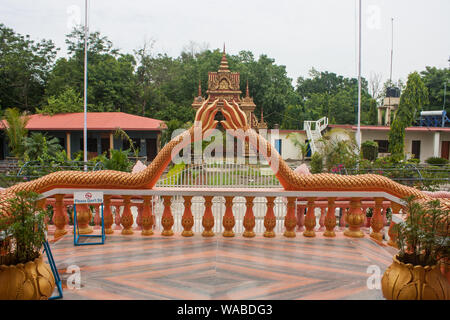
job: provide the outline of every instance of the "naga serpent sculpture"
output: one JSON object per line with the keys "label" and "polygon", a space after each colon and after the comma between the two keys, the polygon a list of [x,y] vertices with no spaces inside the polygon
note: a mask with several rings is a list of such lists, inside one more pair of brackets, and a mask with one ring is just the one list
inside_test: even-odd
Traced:
{"label": "naga serpent sculpture", "polygon": [[[199,139],[203,139],[211,133],[218,123],[214,118],[219,109],[217,107],[218,99],[211,103],[207,99],[198,110],[195,117],[195,122],[193,126],[167,143],[145,170],[135,174],[110,170],[106,170],[91,172],[69,171],[61,171],[52,173],[32,181],[20,183],[3,190],[0,194],[0,214],[8,214],[8,204],[6,200],[14,197],[17,191],[31,191],[42,193],[55,188],[137,189],[152,189],[174,155],[186,145]],[[237,134],[232,133],[239,131],[245,135],[244,139],[254,148],[265,156],[272,168],[276,160],[278,169],[273,171],[285,190],[307,191],[380,191],[388,193],[399,198],[404,198],[413,195],[419,200],[424,201],[432,200],[432,197],[414,188],[397,183],[386,177],[373,174],[366,174],[351,176],[347,176],[325,173],[315,174],[306,176],[297,174],[287,165],[272,145],[265,139],[248,126],[246,116],[235,101],[229,102],[223,100],[224,104],[221,111],[225,118],[221,123],[224,128],[233,135],[241,137]],[[439,199],[443,208],[450,209],[450,199]]]}

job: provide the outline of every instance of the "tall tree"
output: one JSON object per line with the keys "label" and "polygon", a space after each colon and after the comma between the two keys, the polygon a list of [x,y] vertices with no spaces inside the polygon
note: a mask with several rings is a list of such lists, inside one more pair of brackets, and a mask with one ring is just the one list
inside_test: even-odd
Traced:
{"label": "tall tree", "polygon": [[445,68],[441,69],[434,67],[427,66],[425,70],[420,72],[423,81],[428,90],[429,96],[429,105],[424,106],[424,110],[442,110],[444,106],[444,91],[445,93],[445,109],[448,115],[450,112],[450,69]]}
{"label": "tall tree", "polygon": [[[121,54],[117,49],[113,48],[112,42],[105,36],[101,36],[99,32],[94,32],[89,34],[88,43],[88,111],[120,111],[132,113],[138,113],[136,78],[134,72],[136,62],[133,56],[129,54]],[[72,88],[76,94],[83,96],[84,88],[84,33],[81,27],[73,29],[71,33],[67,35],[66,41],[68,48],[69,57],[58,59],[50,77],[46,92],[47,98],[54,96],[58,97],[69,88]]]}
{"label": "tall tree", "polygon": [[423,107],[428,104],[428,90],[417,72],[409,74],[405,89],[401,94],[399,106],[392,123],[389,134],[389,151],[396,161],[403,158],[404,154],[404,132],[407,127],[411,126],[419,115]]}
{"label": "tall tree", "polygon": [[17,33],[3,24],[0,24],[0,106],[2,109],[11,108],[17,108],[21,110],[33,111],[35,107],[40,106],[43,101],[44,91],[47,84],[49,74],[58,50],[51,40],[43,40],[36,42],[31,39],[29,35],[24,36]]}
{"label": "tall tree", "polygon": [[5,117],[6,124],[5,131],[8,141],[8,145],[12,154],[20,159],[22,157],[25,151],[24,143],[24,139],[26,138],[28,131],[26,128],[29,118],[25,112],[21,113],[17,108],[7,108],[4,113]]}

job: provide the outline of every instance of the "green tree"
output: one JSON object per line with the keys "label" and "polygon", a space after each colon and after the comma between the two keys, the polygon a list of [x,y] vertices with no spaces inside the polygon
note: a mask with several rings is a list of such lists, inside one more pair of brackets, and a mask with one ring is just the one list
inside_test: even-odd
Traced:
{"label": "green tree", "polygon": [[25,161],[39,161],[43,163],[48,164],[51,160],[56,158],[58,153],[62,151],[62,147],[59,143],[59,139],[55,137],[49,137],[45,134],[38,132],[32,132],[30,136],[24,139],[25,157]]}
{"label": "green tree", "polygon": [[60,113],[68,113],[83,112],[83,101],[80,96],[72,87],[67,88],[56,97],[55,96],[51,96],[47,99],[47,103],[43,106],[42,110],[37,108],[36,112],[44,114],[52,115]]}
{"label": "green tree", "polygon": [[417,72],[412,72],[414,73],[409,74],[405,90],[402,93],[400,99],[399,107],[396,113],[396,117],[400,118],[406,127],[411,126],[418,117],[424,106],[429,104],[428,95],[428,90],[424,83]]}
{"label": "green tree", "polygon": [[444,103],[444,97],[445,83],[447,83],[447,87],[445,92],[446,96],[446,104],[445,109],[448,115],[450,112],[450,69],[447,68],[441,69],[434,67],[427,66],[425,70],[420,72],[422,80],[427,88],[429,95],[429,104],[424,106],[424,110],[442,110]]}
{"label": "green tree", "polygon": [[303,123],[305,119],[304,118],[304,114],[303,107],[300,105],[288,105],[285,109],[281,126],[282,129],[303,129]]}
{"label": "green tree", "polygon": [[[131,113],[138,113],[137,100],[138,91],[136,84],[136,77],[134,73],[136,62],[133,56],[129,54],[121,54],[106,37],[102,37],[99,32],[94,32],[89,34],[88,43],[88,111],[121,111]],[[74,29],[66,38],[69,57],[58,59],[50,76],[46,92],[48,99],[52,97],[61,97],[70,88],[74,91],[76,95],[82,96],[84,89],[84,33],[81,27]]]}
{"label": "green tree", "polygon": [[400,160],[404,158],[404,133],[406,128],[412,125],[422,109],[424,105],[428,105],[428,90],[417,72],[409,74],[405,90],[402,92],[398,109],[396,113],[389,132],[389,150],[394,160]]}
{"label": "green tree", "polygon": [[5,118],[6,124],[5,131],[8,141],[8,143],[11,153],[20,159],[23,155],[25,150],[24,144],[24,140],[28,132],[26,128],[29,118],[25,112],[21,113],[17,108],[7,108],[5,111]]}
{"label": "green tree", "polygon": [[44,92],[48,79],[57,51],[54,44],[51,40],[42,40],[38,42],[31,40],[29,35],[24,36],[14,32],[13,30],[0,23],[0,104],[1,108],[10,108],[14,107],[20,110],[33,110],[36,106],[40,106],[43,100]]}
{"label": "green tree", "polygon": [[[334,73],[326,72],[319,72],[313,68],[309,73],[310,78],[298,77],[296,91],[299,97],[304,103],[304,118],[310,120],[317,120],[324,116],[328,117],[330,123],[353,124],[357,122],[357,113],[358,91],[357,93],[358,84],[357,79],[339,76]],[[370,110],[377,106],[374,98],[369,94],[367,81],[363,78],[362,80],[361,123],[368,124],[372,122],[372,114]]]}

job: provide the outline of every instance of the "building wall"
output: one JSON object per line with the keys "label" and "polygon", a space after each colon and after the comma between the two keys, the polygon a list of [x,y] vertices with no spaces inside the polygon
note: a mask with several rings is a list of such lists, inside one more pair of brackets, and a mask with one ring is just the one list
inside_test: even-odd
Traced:
{"label": "building wall", "polygon": [[281,139],[282,141],[281,151],[281,155],[284,160],[301,160],[301,151],[300,147],[296,146],[295,145],[292,140],[295,138],[299,140],[302,144],[307,140],[306,133],[302,132],[278,132],[278,134],[274,131],[270,130],[271,135],[270,136],[270,140],[271,144],[275,147],[275,139]]}

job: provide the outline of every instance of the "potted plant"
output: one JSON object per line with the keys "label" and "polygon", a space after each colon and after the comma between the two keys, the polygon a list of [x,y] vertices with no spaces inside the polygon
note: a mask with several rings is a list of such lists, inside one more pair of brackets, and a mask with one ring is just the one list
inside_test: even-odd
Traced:
{"label": "potted plant", "polygon": [[50,267],[43,259],[41,252],[43,244],[46,239],[45,228],[45,219],[48,213],[37,205],[37,200],[38,194],[33,192],[26,191],[16,192],[16,197],[7,200],[3,212],[0,212],[0,300],[29,300],[48,299],[52,294],[55,287],[55,280]]}
{"label": "potted plant", "polygon": [[407,217],[405,221],[395,225],[394,230],[397,236],[396,243],[399,250],[392,263],[385,272],[381,280],[383,294],[386,299],[393,300],[424,300],[433,299],[446,300],[450,299],[450,284],[440,271],[440,264],[449,262],[450,253],[449,220],[450,211],[441,205],[438,199],[424,203],[416,201],[412,196],[406,199],[406,207]]}

